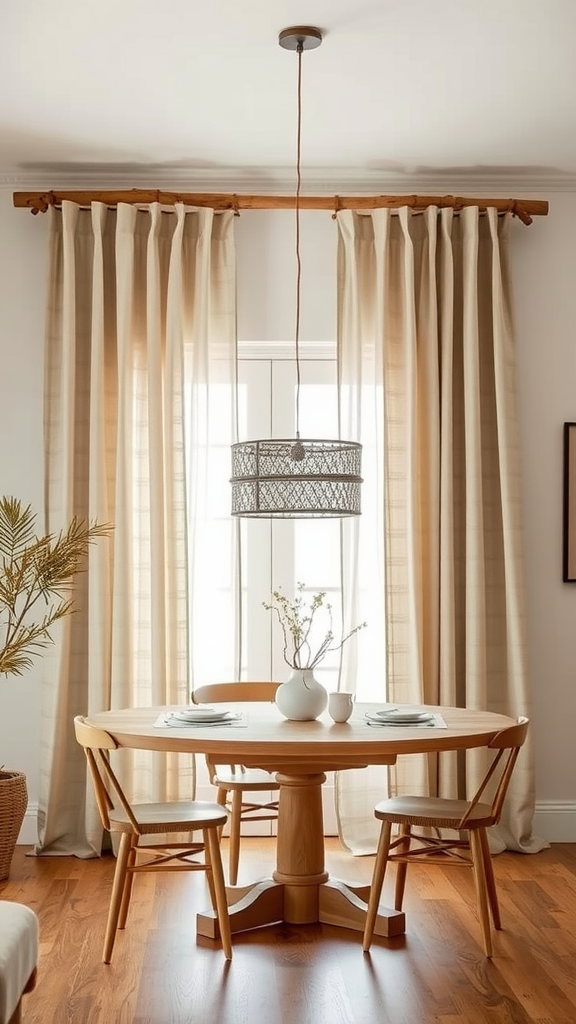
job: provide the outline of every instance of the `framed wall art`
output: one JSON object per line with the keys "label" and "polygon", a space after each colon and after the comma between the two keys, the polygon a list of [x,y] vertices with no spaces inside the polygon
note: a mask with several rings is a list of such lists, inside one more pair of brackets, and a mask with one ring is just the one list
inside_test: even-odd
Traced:
{"label": "framed wall art", "polygon": [[576,423],[567,421],[564,425],[564,469],[563,492],[563,578],[564,582],[576,582]]}

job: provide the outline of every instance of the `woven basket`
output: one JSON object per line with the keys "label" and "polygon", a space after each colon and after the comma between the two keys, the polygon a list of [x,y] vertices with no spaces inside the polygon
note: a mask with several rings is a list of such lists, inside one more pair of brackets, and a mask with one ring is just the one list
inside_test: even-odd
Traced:
{"label": "woven basket", "polygon": [[8,879],[12,858],[18,837],[27,808],[28,799],[25,773],[20,772],[0,770],[0,880]]}

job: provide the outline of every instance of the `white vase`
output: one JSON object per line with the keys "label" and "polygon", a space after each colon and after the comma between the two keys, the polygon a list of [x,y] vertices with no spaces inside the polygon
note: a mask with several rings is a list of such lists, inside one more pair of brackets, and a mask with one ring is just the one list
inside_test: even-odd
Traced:
{"label": "white vase", "polygon": [[312,669],[294,669],[287,681],[280,685],[276,693],[275,703],[280,711],[287,719],[297,721],[311,721],[317,718],[326,708],[328,699],[327,691],[315,678]]}

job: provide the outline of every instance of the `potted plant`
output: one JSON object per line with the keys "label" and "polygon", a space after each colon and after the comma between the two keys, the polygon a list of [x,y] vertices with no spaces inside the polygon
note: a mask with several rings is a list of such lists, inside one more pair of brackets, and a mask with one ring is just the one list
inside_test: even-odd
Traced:
{"label": "potted plant", "polygon": [[[93,524],[74,518],[66,529],[56,534],[36,535],[36,515],[30,506],[24,506],[16,497],[0,497],[0,675],[22,675],[53,640],[50,630],[54,623],[75,611],[75,606],[69,595],[73,578],[82,568],[89,543],[110,532],[110,526]],[[8,877],[12,856],[27,806],[26,778],[23,772],[7,770],[0,765],[0,880]]]}
{"label": "potted plant", "polygon": [[[305,585],[298,582],[295,600],[289,600],[280,588],[272,592],[270,602],[263,602],[263,606],[276,615],[283,633],[283,658],[292,669],[291,677],[277,689],[276,704],[283,715],[290,720],[313,720],[323,712],[327,704],[327,692],[314,676],[314,669],[329,652],[339,650],[353,635],[366,626],[366,622],[359,624],[339,639],[334,635],[333,626],[332,606],[326,600],[326,592],[316,592],[307,603],[303,596]],[[322,609],[327,617],[327,627],[318,629],[318,615]]]}

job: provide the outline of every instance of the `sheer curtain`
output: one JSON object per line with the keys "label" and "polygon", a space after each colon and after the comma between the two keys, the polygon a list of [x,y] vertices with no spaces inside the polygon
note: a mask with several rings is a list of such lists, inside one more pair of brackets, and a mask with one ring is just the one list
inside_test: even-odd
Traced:
{"label": "sheer curtain", "polygon": [[[431,207],[421,216],[407,209],[375,211],[365,216],[348,211],[338,213],[339,353],[342,395],[349,415],[369,393],[383,391],[384,557],[388,691],[382,684],[382,698],[401,703],[427,703],[481,708],[514,716],[530,713],[523,598],[521,489],[516,394],[516,371],[508,245],[510,215],[499,219],[492,208],[482,217],[476,207],[461,212]],[[475,788],[484,767],[484,751],[462,757],[451,753],[428,759],[421,755],[401,758],[388,775],[391,791],[459,796]],[[506,813],[494,845],[532,852],[546,844],[530,835],[535,795],[530,741],[512,779]],[[365,852],[370,827],[346,817],[346,801],[342,805],[343,840],[357,852]],[[358,802],[364,807],[367,794],[360,772],[341,786],[358,791]]]}
{"label": "sheer curtain", "polygon": [[[114,524],[113,539],[93,545],[74,597],[81,611],[62,623],[59,640],[45,660],[38,853],[62,853],[89,856],[100,851],[101,831],[85,779],[83,752],[74,740],[72,716],[109,708],[188,701],[191,670],[188,587],[196,547],[203,545],[202,470],[213,424],[199,398],[214,377],[229,384],[226,394],[233,404],[235,360],[235,262],[232,214],[155,204],[143,209],[123,204],[112,210],[97,202],[87,211],[67,201],[61,211],[51,210],[45,400],[46,528],[57,532],[73,515]],[[194,761],[180,756],[123,751],[121,771],[130,779],[133,800],[192,796],[195,786]]]}

